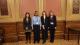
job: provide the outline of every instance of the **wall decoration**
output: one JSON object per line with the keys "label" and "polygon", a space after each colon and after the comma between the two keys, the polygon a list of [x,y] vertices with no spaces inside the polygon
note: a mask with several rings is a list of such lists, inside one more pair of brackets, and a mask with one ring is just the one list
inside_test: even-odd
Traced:
{"label": "wall decoration", "polygon": [[8,15],[8,11],[7,0],[0,0],[0,14],[1,16]]}
{"label": "wall decoration", "polygon": [[79,1],[80,0],[73,0],[73,5],[71,6],[73,6],[72,10],[72,14],[79,14],[80,7],[79,9],[80,6]]}

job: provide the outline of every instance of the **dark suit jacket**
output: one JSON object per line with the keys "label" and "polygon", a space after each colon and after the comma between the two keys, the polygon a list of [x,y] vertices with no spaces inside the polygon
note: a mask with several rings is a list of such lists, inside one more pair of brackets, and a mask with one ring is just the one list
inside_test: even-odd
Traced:
{"label": "dark suit jacket", "polygon": [[49,17],[45,17],[45,20],[43,16],[41,16],[41,24],[47,27],[49,26],[49,21],[48,23],[49,19],[48,21]]}
{"label": "dark suit jacket", "polygon": [[28,21],[26,21],[26,16],[23,20],[23,26],[26,31],[26,27],[29,29],[31,29],[31,18],[28,18]]}
{"label": "dark suit jacket", "polygon": [[[42,29],[42,32],[44,30],[48,31],[48,27],[49,27],[49,17],[46,16],[45,20],[44,20],[44,17],[43,16],[41,16],[41,24],[44,25],[45,29],[41,28]],[[45,21],[45,22],[44,22]]]}
{"label": "dark suit jacket", "polygon": [[[49,17],[49,28],[53,28],[56,27],[56,16],[51,17],[53,18]],[[51,24],[52,23],[54,24]]]}

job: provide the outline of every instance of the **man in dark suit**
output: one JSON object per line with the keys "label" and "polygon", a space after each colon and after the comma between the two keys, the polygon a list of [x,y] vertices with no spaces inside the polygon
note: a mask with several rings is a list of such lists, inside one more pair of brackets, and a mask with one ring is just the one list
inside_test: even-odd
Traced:
{"label": "man in dark suit", "polygon": [[54,41],[54,36],[55,38],[54,34],[55,35],[56,23],[56,17],[51,10],[49,13],[49,24],[50,36],[50,42],[53,43]]}
{"label": "man in dark suit", "polygon": [[42,14],[41,18],[42,30],[42,35],[43,43],[45,43],[48,37],[48,28],[49,22],[48,24],[48,19],[47,15],[45,11],[43,11]]}

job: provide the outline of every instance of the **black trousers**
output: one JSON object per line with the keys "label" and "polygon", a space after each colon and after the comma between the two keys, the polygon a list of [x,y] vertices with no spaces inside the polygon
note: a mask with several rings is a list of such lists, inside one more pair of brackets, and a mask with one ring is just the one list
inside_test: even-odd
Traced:
{"label": "black trousers", "polygon": [[25,33],[26,35],[26,41],[31,41],[31,32],[27,32]]}
{"label": "black trousers", "polygon": [[49,29],[50,31],[50,42],[54,42],[55,32],[55,28],[51,28]]}
{"label": "black trousers", "polygon": [[34,43],[37,42],[41,41],[40,40],[40,25],[33,25],[34,37]]}
{"label": "black trousers", "polygon": [[48,38],[48,27],[45,27],[45,29],[42,29],[42,37],[43,41],[46,41]]}

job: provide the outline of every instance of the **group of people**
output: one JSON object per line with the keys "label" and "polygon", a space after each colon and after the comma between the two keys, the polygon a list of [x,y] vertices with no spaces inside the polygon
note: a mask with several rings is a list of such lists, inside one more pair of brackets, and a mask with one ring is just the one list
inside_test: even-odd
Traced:
{"label": "group of people", "polygon": [[50,31],[50,42],[53,43],[54,41],[55,34],[56,24],[56,17],[53,12],[54,11],[50,11],[48,16],[47,12],[46,14],[46,11],[44,11],[42,12],[42,16],[39,16],[38,11],[35,11],[34,16],[33,15],[31,19],[29,11],[28,13],[27,11],[23,20],[23,24],[26,36],[26,41],[30,43],[31,41],[31,33],[33,29],[34,35],[34,43],[37,43],[35,42],[39,43],[40,41],[40,29],[42,33],[42,39],[44,44],[48,38],[48,31]]}

